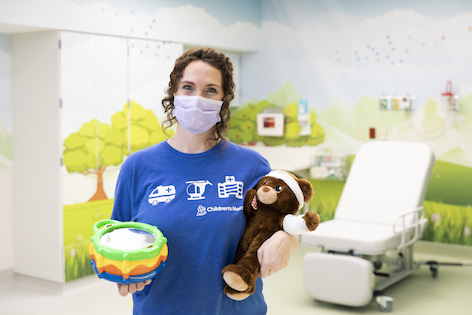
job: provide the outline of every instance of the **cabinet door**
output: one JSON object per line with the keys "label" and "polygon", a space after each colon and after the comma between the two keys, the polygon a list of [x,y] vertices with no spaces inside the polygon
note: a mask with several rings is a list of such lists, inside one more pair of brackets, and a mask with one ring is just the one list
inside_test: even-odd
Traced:
{"label": "cabinet door", "polygon": [[63,206],[65,281],[82,277],[93,273],[90,262],[88,249],[93,225],[96,221],[110,217],[116,180],[120,166],[127,153],[126,133],[127,125],[122,126],[123,130],[117,130],[113,127],[112,118],[128,107],[127,40],[122,38],[63,32],[61,38],[62,141],[63,145],[62,186]]}
{"label": "cabinet door", "polygon": [[63,173],[65,177],[63,185],[63,204],[73,204],[107,199],[113,196],[118,167],[122,162],[128,146],[126,142],[127,126],[120,126],[123,130],[116,130],[112,125],[112,119],[117,112],[121,112],[128,105],[127,40],[122,38],[75,33],[61,32],[62,131],[63,143]]}

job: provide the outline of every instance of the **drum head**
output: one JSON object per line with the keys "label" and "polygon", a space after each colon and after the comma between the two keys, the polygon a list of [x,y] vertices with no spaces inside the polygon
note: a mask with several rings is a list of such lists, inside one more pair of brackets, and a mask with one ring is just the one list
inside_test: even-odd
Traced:
{"label": "drum head", "polygon": [[133,228],[120,228],[109,232],[103,235],[100,239],[101,244],[110,248],[118,250],[134,250],[146,248],[152,245],[156,242],[156,237],[149,232],[144,230]]}

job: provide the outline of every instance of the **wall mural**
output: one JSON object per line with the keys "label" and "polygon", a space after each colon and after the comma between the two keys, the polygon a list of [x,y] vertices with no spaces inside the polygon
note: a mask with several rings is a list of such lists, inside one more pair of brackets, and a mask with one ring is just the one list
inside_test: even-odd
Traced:
{"label": "wall mural", "polygon": [[[472,61],[469,57],[472,53],[472,5],[460,1],[444,4],[436,1],[427,6],[407,1],[372,5],[371,1],[336,1],[336,3],[274,0],[262,2],[263,20],[261,24],[262,36],[261,50],[256,54],[243,54],[241,62],[244,66],[241,78],[243,104],[233,115],[242,115],[259,104],[287,111],[301,99],[308,99],[312,124],[319,126],[325,136],[316,146],[316,150],[337,153],[348,153],[352,159],[360,145],[366,141],[387,140],[416,141],[426,143],[433,148],[437,160],[424,205],[429,222],[423,240],[468,245],[472,245],[472,141],[472,80],[468,69],[472,68]],[[313,183],[318,192],[312,203],[313,208],[320,212],[323,220],[332,218],[343,187],[342,181],[317,181]],[[284,144],[287,148],[301,143],[292,142],[291,135],[296,128],[288,115],[284,139],[270,140],[254,137],[252,145]],[[242,130],[230,136],[235,141],[243,142],[250,137]]]}

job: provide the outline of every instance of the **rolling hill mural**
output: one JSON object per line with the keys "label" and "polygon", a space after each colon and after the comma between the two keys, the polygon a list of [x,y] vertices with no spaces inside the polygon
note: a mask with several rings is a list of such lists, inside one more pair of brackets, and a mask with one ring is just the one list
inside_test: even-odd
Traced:
{"label": "rolling hill mural", "polygon": [[[431,98],[424,104],[416,104],[416,110],[412,111],[379,109],[379,99],[366,95],[362,96],[351,110],[336,98],[325,111],[311,108],[312,136],[293,137],[300,127],[293,113],[299,99],[303,98],[290,81],[286,81],[278,90],[269,94],[267,98],[261,101],[253,100],[233,110],[229,136],[232,141],[248,145],[284,145],[288,147],[307,145],[328,147],[332,153],[341,148],[350,148],[354,153],[363,142],[375,140],[369,138],[369,129],[382,130],[385,140],[398,141],[416,141],[425,143],[431,146],[436,156],[436,162],[430,182],[424,205],[426,216],[429,220],[423,239],[438,242],[472,245],[472,149],[469,142],[472,137],[472,95],[460,98],[460,111],[452,111],[445,108],[441,102]],[[319,212],[324,220],[332,218],[343,187],[343,182],[313,181],[318,198],[312,201],[312,207]],[[284,137],[258,137],[254,121],[254,115],[266,108],[278,108],[283,110],[286,116],[286,128]]]}

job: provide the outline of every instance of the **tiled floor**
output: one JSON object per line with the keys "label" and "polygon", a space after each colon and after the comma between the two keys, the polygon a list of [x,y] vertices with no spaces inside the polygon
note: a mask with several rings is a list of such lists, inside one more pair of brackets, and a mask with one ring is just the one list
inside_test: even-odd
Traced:
{"label": "tiled floor", "polygon": [[[434,259],[440,262],[459,262],[469,265],[461,267],[440,266],[438,278],[433,279],[427,267],[422,268],[406,279],[386,290],[386,294],[394,298],[392,314],[402,314],[406,315],[427,314],[468,315],[472,314],[472,248],[466,247],[419,242],[415,249],[415,260],[425,260]],[[18,277],[15,284],[0,290],[0,314],[5,315],[80,315],[101,315],[105,314],[128,315],[132,313],[131,297],[119,297],[115,284],[93,276],[74,281],[65,285],[61,290],[30,279]],[[289,314],[293,315],[362,314],[380,314],[374,301],[364,307],[352,308],[316,302],[307,295],[303,286],[302,265],[304,254],[312,249],[300,247],[291,259],[289,267],[264,280],[264,292],[269,308],[268,315]]]}

